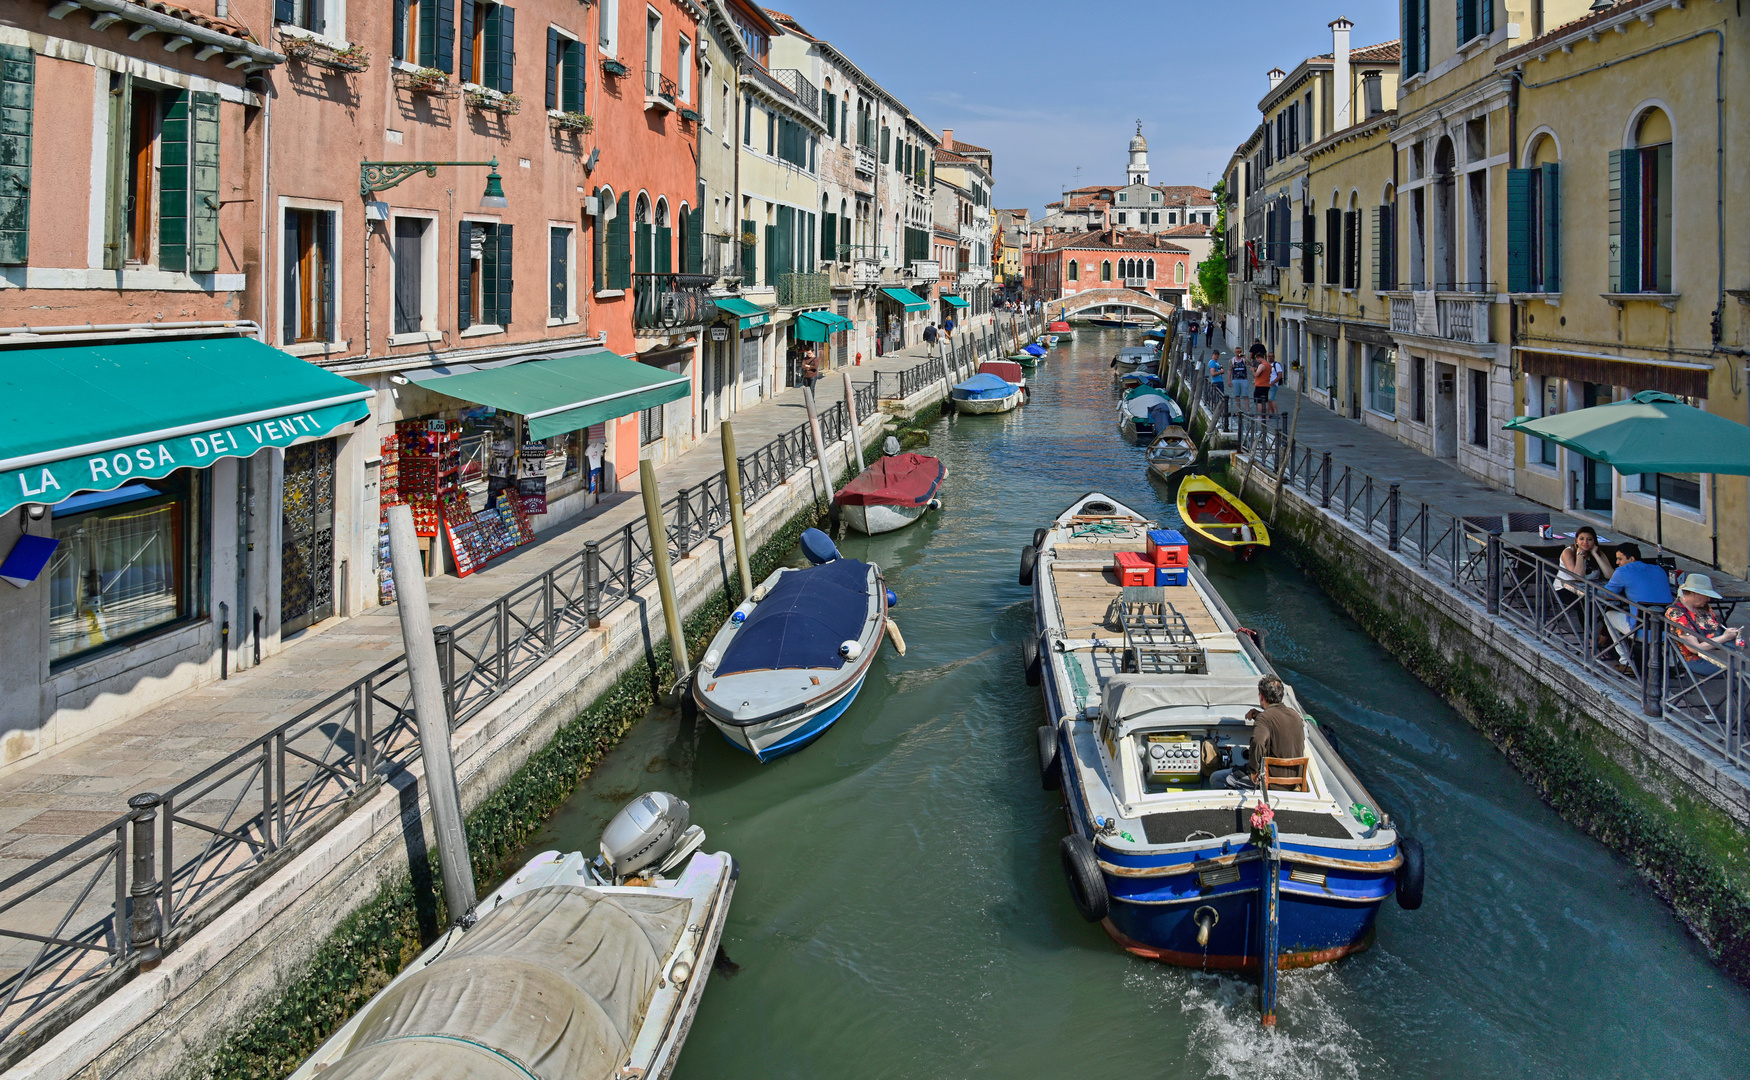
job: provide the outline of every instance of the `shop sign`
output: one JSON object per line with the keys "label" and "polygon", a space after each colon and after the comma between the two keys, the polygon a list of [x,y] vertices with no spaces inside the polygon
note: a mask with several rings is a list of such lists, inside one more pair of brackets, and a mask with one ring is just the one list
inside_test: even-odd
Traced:
{"label": "shop sign", "polygon": [[727,341],[729,336],[728,328],[724,326],[714,326],[710,328],[710,340],[715,341]]}

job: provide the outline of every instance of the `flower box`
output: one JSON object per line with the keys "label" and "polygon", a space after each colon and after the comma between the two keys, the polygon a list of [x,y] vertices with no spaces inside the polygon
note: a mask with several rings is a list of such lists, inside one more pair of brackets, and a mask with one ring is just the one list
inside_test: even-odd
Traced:
{"label": "flower box", "polygon": [[466,104],[470,107],[499,113],[503,115],[513,115],[521,111],[521,98],[515,94],[505,94],[482,88],[470,88],[465,90]]}
{"label": "flower box", "polygon": [[702,120],[701,114],[697,111],[691,108],[681,109],[679,114],[682,119],[689,122],[697,123]]}
{"label": "flower box", "polygon": [[593,130],[594,121],[592,116],[578,112],[549,112],[550,124],[555,130],[573,132],[589,132]]}
{"label": "flower box", "polygon": [[616,78],[626,76],[629,72],[628,66],[616,59],[605,59],[601,61],[602,70],[605,74]]}
{"label": "flower box", "polygon": [[369,70],[370,56],[362,46],[354,45],[344,49],[338,49],[311,38],[281,34],[281,45],[287,57],[308,65],[342,72],[361,73]]}
{"label": "flower box", "polygon": [[395,73],[395,81],[397,86],[414,94],[446,98],[456,97],[459,91],[446,72],[435,68],[420,68],[412,71],[400,70]]}

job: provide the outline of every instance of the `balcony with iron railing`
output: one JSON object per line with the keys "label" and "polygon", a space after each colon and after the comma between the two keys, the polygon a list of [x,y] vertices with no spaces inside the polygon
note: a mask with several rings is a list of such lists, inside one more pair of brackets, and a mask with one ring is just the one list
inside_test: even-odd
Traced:
{"label": "balcony with iron railing", "polygon": [[638,273],[633,275],[634,323],[637,329],[667,330],[706,324],[717,318],[717,306],[705,290],[717,278],[710,274]]}
{"label": "balcony with iron railing", "polygon": [[647,69],[645,73],[645,110],[672,111],[676,108],[678,88],[674,80],[654,70]]}
{"label": "balcony with iron railing", "polygon": [[920,282],[931,282],[941,280],[942,270],[939,260],[922,260],[914,259],[909,264],[909,271],[912,278]]}
{"label": "balcony with iron railing", "polygon": [[777,304],[782,308],[815,307],[828,305],[831,298],[831,285],[829,274],[816,272],[779,273],[777,287]]}
{"label": "balcony with iron railing", "polygon": [[819,114],[819,92],[815,86],[805,78],[798,69],[775,68],[770,70],[771,77],[790,91],[802,105],[812,114]]}
{"label": "balcony with iron railing", "polygon": [[855,168],[858,173],[873,176],[877,168],[877,157],[873,148],[859,143],[855,147]]}
{"label": "balcony with iron railing", "polygon": [[1486,282],[1446,284],[1431,290],[1416,290],[1392,294],[1389,298],[1392,333],[1396,334],[1482,345],[1491,343],[1489,312],[1493,301],[1494,283]]}
{"label": "balcony with iron railing", "polygon": [[701,272],[712,280],[729,279],[741,280],[744,276],[743,254],[744,248],[742,241],[737,237],[729,235],[708,235],[703,238]]}

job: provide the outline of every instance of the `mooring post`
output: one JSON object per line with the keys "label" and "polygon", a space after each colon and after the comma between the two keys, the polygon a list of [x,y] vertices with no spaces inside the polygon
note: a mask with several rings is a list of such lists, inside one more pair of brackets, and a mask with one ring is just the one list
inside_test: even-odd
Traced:
{"label": "mooring post", "polygon": [[474,908],[477,896],[463,820],[451,748],[450,716],[446,699],[448,688],[440,665],[417,538],[410,508],[404,504],[389,507],[389,533],[392,570],[424,771],[424,783],[431,807],[445,900],[452,922],[459,922]]}
{"label": "mooring post", "polygon": [[1321,509],[1328,509],[1331,503],[1332,485],[1331,469],[1332,461],[1332,455],[1328,450],[1321,454]]}
{"label": "mooring post", "polygon": [[640,484],[655,571],[670,644],[677,690],[691,669],[681,617],[676,597],[660,497],[652,462],[645,458],[640,463]]}
{"label": "mooring post", "polygon": [[850,445],[859,473],[865,468],[865,460],[860,438],[860,425],[855,402],[855,393],[852,378],[848,369],[841,369],[847,413]]}
{"label": "mooring post", "polygon": [[748,556],[740,473],[740,463],[736,453],[734,432],[730,421],[726,420],[721,423],[721,436],[726,488],[742,599],[751,594],[753,587]]}
{"label": "mooring post", "polygon": [[823,497],[830,506],[833,495],[833,491],[826,461],[826,454],[815,399],[811,388],[805,385],[803,389],[804,401],[812,444],[814,448]]}
{"label": "mooring post", "polygon": [[155,873],[154,827],[162,798],[158,793],[146,792],[131,797],[128,802],[132,827],[132,868],[129,892],[129,910],[127,934],[129,950],[139,956],[143,966],[155,965],[162,955],[159,943],[162,930],[161,911],[158,900],[158,884]]}
{"label": "mooring post", "polygon": [[585,542],[584,553],[584,604],[587,624],[591,629],[600,627],[601,585],[599,540],[590,540]]}
{"label": "mooring post", "polygon": [[1388,500],[1388,550],[1395,552],[1399,550],[1400,530],[1400,485],[1397,481],[1389,485]]}
{"label": "mooring post", "polygon": [[1645,631],[1643,664],[1642,711],[1647,717],[1658,717],[1662,715],[1662,700],[1664,695],[1663,676],[1665,665],[1664,647],[1665,629],[1663,617],[1653,609],[1644,609],[1637,613]]}
{"label": "mooring post", "polygon": [[1267,832],[1262,870],[1262,894],[1260,906],[1262,929],[1260,996],[1261,1023],[1267,1027],[1275,1027],[1280,939],[1280,879],[1281,853],[1277,841],[1275,822],[1265,825]]}

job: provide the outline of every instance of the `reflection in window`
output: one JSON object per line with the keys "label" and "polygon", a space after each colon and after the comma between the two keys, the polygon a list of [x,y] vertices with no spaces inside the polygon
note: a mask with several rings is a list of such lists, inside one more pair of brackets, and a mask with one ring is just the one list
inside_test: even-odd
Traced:
{"label": "reflection in window", "polygon": [[1370,407],[1375,411],[1388,416],[1395,416],[1396,366],[1394,352],[1384,348],[1374,348],[1371,353],[1369,384],[1370,392]]}

